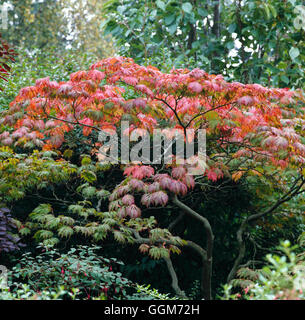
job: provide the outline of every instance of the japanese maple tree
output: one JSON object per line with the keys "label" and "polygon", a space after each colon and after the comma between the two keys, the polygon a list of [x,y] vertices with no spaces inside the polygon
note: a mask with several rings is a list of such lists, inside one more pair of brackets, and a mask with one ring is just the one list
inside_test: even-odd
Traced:
{"label": "japanese maple tree", "polygon": [[[97,240],[103,239],[111,232],[119,242],[139,243],[139,250],[155,258],[164,258],[172,278],[172,286],[178,295],[184,296],[184,292],[180,289],[171,258],[171,254],[180,252],[182,247],[187,246],[199,255],[202,262],[201,288],[204,299],[211,299],[211,284],[214,236],[212,226],[207,218],[185,203],[184,199],[196,189],[204,193],[202,186],[206,183],[216,183],[224,179],[230,179],[237,183],[242,179],[255,186],[259,204],[246,214],[237,235],[240,250],[228,279],[231,280],[245,255],[245,242],[244,235],[250,225],[274,212],[284,203],[305,191],[305,142],[304,138],[305,122],[304,96],[302,92],[287,89],[267,88],[257,84],[244,84],[236,82],[228,82],[220,75],[211,75],[202,70],[174,69],[167,75],[154,67],[137,65],[131,58],[114,57],[102,60],[91,66],[90,70],[72,73],[68,82],[56,82],[46,78],[37,80],[34,86],[23,88],[12,103],[1,121],[5,129],[0,135],[0,143],[7,146],[26,148],[41,148],[46,151],[60,148],[64,144],[67,133],[81,126],[84,135],[90,137],[93,132],[109,131],[109,133],[119,131],[122,121],[129,120],[129,127],[123,134],[129,136],[135,131],[146,130],[152,134],[154,129],[176,129],[182,133],[187,142],[187,130],[192,129],[196,133],[200,129],[206,129],[206,168],[197,176],[188,175],[187,165],[179,164],[175,156],[171,164],[131,163],[124,165],[124,179],[108,193],[103,193],[103,201],[109,201],[109,211],[100,213],[100,207],[95,208],[95,215],[100,218],[91,228],[91,235]],[[190,240],[179,237],[173,232],[183,217],[196,220],[202,227],[203,238],[206,243],[204,247]],[[167,227],[163,229],[151,213],[151,208],[165,208],[174,205],[179,211]],[[101,160],[100,142],[92,142],[92,154]],[[265,194],[266,187],[277,191],[273,195]],[[72,211],[80,211],[85,208],[76,205],[71,207]],[[94,185],[96,179],[94,172],[89,182]],[[74,230],[83,230],[84,226],[73,226]]]}

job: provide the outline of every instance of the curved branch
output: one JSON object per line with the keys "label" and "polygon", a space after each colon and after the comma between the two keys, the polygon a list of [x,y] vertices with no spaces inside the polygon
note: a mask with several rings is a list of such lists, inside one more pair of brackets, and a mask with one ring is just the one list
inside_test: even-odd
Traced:
{"label": "curved branch", "polygon": [[204,227],[206,231],[207,237],[207,256],[211,258],[212,254],[214,237],[211,226],[208,220],[204,217],[200,215],[192,209],[183,203],[178,199],[176,195],[175,194],[173,201],[174,205],[175,204],[185,212],[185,213],[194,218],[204,225]]}
{"label": "curved branch", "polygon": [[187,298],[184,292],[184,291],[181,290],[179,286],[178,281],[177,275],[175,271],[171,260],[169,256],[168,258],[164,258],[165,261],[167,265],[167,267],[172,279],[172,287],[177,295],[179,297],[183,298]]}
{"label": "curved branch", "polygon": [[237,257],[234,262],[234,264],[227,278],[227,283],[228,283],[232,280],[236,273],[245,254],[246,248],[245,242],[243,240],[243,234],[246,224],[247,219],[242,224],[240,228],[237,232],[237,240],[239,244],[239,252]]}
{"label": "curved branch", "polygon": [[[149,238],[144,238],[140,236],[139,232],[131,228],[126,228],[135,236],[134,243],[141,244],[146,244],[150,245],[155,244],[162,244],[173,245],[178,246],[175,242],[165,239],[161,239],[153,241]],[[177,295],[183,298],[187,298],[184,292],[180,288],[178,284],[178,279],[170,258],[163,258],[166,262],[168,269],[172,279],[172,287],[175,291]],[[205,250],[200,246],[194,242],[186,239],[185,247],[186,246],[194,250],[201,258],[203,266],[205,266],[205,264],[209,265],[208,263],[207,254]],[[203,268],[203,274],[201,278],[206,279],[208,275],[210,277],[211,272],[208,272],[209,268]],[[206,299],[211,299],[211,294],[210,290],[206,290],[204,285],[203,292],[207,292],[210,296],[205,296]],[[211,286],[210,285],[210,281],[206,282]],[[203,286],[203,280],[202,283]]]}
{"label": "curved branch", "polygon": [[189,121],[186,125],[185,128],[189,127],[193,120],[210,112],[218,109],[228,105],[236,103],[235,102],[234,100],[233,102],[229,102],[210,109],[200,113],[195,116],[190,120]]}
{"label": "curved branch", "polygon": [[251,266],[249,265],[262,264],[264,263],[263,261],[255,260],[249,260],[249,261],[242,265],[240,265],[240,268],[245,268]]}
{"label": "curved branch", "polygon": [[155,98],[155,99],[160,101],[164,103],[167,107],[171,109],[171,110],[174,114],[179,123],[183,128],[185,136],[186,136],[186,127],[183,123],[178,114],[176,110],[170,106],[170,104],[165,100],[161,98]]}
{"label": "curved branch", "polygon": [[208,220],[183,203],[178,199],[176,194],[173,199],[173,203],[183,210],[186,214],[200,222],[204,226],[206,235],[206,251],[205,258],[202,258],[203,268],[202,267],[201,286],[201,290],[203,293],[206,300],[212,300],[211,287],[212,265],[212,259],[213,247],[214,237],[211,226]]}
{"label": "curved branch", "polygon": [[[284,195],[272,206],[268,209],[262,212],[256,214],[252,214],[243,221],[237,233],[237,240],[239,244],[239,253],[227,278],[227,282],[231,281],[235,275],[245,254],[245,242],[243,238],[243,235],[249,222],[254,222],[262,217],[267,215],[271,213],[284,203],[290,200],[295,196],[305,191],[305,190],[301,190],[305,184],[305,180],[301,175],[294,183],[288,192]],[[300,183],[298,186],[298,181]]]}

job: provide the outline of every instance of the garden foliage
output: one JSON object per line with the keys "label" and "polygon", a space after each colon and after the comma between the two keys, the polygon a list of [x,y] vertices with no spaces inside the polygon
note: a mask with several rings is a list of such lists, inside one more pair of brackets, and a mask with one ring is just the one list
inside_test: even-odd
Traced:
{"label": "garden foliage", "polygon": [[[212,299],[213,250],[215,221],[211,225],[210,216],[193,205],[195,199],[202,200],[202,195],[207,196],[216,185],[219,191],[239,185],[246,190],[251,200],[239,213],[234,230],[237,234],[237,255],[228,276],[228,280],[232,279],[245,256],[247,238],[257,223],[263,225],[269,217],[279,213],[290,200],[300,201],[305,182],[304,107],[304,96],[300,90],[269,88],[256,84],[245,84],[227,81],[220,75],[209,74],[199,69],[172,69],[170,73],[164,73],[152,66],[140,66],[130,58],[115,57],[102,60],[91,66],[89,70],[83,70],[72,73],[67,81],[55,81],[47,77],[36,81],[35,85],[22,88],[3,115],[0,136],[2,162],[0,170],[2,202],[7,205],[38,189],[46,190],[53,195],[53,201],[65,204],[63,211],[47,201],[39,201],[39,205],[17,222],[21,234],[28,235],[34,232],[34,238],[49,244],[56,244],[60,239],[71,239],[77,234],[89,237],[93,242],[114,238],[118,243],[136,245],[142,253],[148,253],[151,258],[164,260],[169,271],[173,289],[178,296],[185,297],[185,292],[180,289],[171,258],[187,247],[197,255],[202,273],[200,277],[201,297]],[[102,142],[96,137],[103,131],[112,136],[117,132],[130,139],[148,133],[151,141],[154,129],[162,129],[165,135],[170,136],[170,129],[174,129],[190,143],[186,129],[192,129],[195,137],[199,129],[206,129],[207,153],[206,162],[198,176],[187,174],[188,164],[181,165],[174,154],[171,164],[153,163],[144,158],[141,162],[123,165],[103,162],[104,156],[101,152]],[[58,199],[56,188],[68,188],[74,186],[75,197]],[[187,221],[196,221],[201,227],[199,242],[192,239],[192,227]],[[80,154],[75,142],[81,139],[84,152]],[[128,121],[129,125],[124,132],[120,132],[122,121]],[[178,233],[177,228],[184,220],[188,223]],[[40,193],[41,199],[50,198]],[[119,158],[122,146],[119,141]]]}

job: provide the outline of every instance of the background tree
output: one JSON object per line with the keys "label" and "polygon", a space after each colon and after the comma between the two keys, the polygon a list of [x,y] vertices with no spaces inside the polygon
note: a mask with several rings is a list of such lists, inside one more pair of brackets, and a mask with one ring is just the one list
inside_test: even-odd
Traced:
{"label": "background tree", "polygon": [[71,26],[70,40],[72,46],[85,53],[92,53],[95,59],[99,59],[114,55],[115,51],[114,45],[111,36],[105,36],[102,31],[102,25],[106,17],[103,9],[104,1],[96,0],[82,0],[78,1],[74,0],[64,2],[67,14],[68,20]]}
{"label": "background tree", "polygon": [[64,48],[67,44],[67,37],[69,32],[67,20],[63,9],[64,9],[61,1],[53,1],[47,0],[41,1],[21,0],[11,0],[5,2],[10,9],[8,12],[8,28],[3,31],[3,37],[13,45],[17,47],[23,47],[29,49],[37,48],[46,50],[46,48],[54,46],[60,49]]}
{"label": "background tree", "polygon": [[135,2],[131,0],[122,1],[112,0],[104,4],[109,16],[105,31],[115,38],[122,54],[135,58],[137,62],[156,65],[162,68],[167,68],[185,66],[199,67],[211,73],[222,74],[228,78],[232,77],[244,83],[258,83],[280,87],[292,86],[299,87],[303,86],[302,75],[304,71],[304,31],[302,27],[296,28],[295,20],[305,14],[295,9],[303,3],[295,0],[281,1],[232,0],[220,1],[188,1],[184,0],[176,1],[154,1],[144,0]]}
{"label": "background tree", "polygon": [[103,36],[101,32],[101,23],[104,18],[102,7],[103,1],[91,0],[83,0],[79,1],[71,0],[67,1],[59,0],[54,1],[49,0],[39,1],[23,0],[19,1],[15,0],[6,1],[9,8],[8,15],[9,26],[7,30],[3,30],[3,37],[16,47],[25,48],[29,51],[37,50],[57,52],[63,53],[66,49],[74,48],[79,50],[84,53],[95,53],[96,59],[111,55],[115,52],[110,37]]}

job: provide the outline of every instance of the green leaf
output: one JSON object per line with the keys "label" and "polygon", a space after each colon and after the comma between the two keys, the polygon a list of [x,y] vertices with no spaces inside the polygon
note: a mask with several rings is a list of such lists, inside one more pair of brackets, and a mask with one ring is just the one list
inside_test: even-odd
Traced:
{"label": "green leaf", "polygon": [[277,11],[274,6],[270,5],[269,4],[269,8],[274,18],[278,17],[277,16]]}
{"label": "green leaf", "polygon": [[188,2],[184,3],[182,5],[182,10],[185,12],[190,14],[192,12],[192,8],[193,8],[192,4]]}
{"label": "green leaf", "polygon": [[166,16],[164,20],[165,24],[167,25],[171,25],[175,20],[176,19],[176,15],[175,14],[171,14],[171,15]]}
{"label": "green leaf", "polygon": [[109,191],[102,189],[100,190],[96,193],[96,196],[101,199],[105,199],[109,197],[110,193]]}
{"label": "green leaf", "polygon": [[74,233],[72,228],[68,226],[65,226],[61,227],[58,231],[58,235],[61,237],[70,237]]}
{"label": "green leaf", "polygon": [[264,9],[264,13],[268,21],[270,18],[270,10],[268,5],[264,3],[263,5]]}
{"label": "green leaf", "polygon": [[208,11],[202,8],[199,8],[198,10],[198,14],[203,17],[207,17],[208,15]]}
{"label": "green leaf", "polygon": [[115,231],[113,232],[115,240],[121,243],[124,243],[125,242],[125,238],[123,234],[122,233],[118,231]]}
{"label": "green leaf", "polygon": [[59,217],[61,221],[61,223],[62,223],[66,225],[74,225],[75,221],[73,218],[65,216],[59,216]]}
{"label": "green leaf", "polygon": [[85,170],[81,172],[81,178],[90,183],[95,182],[97,178],[95,173],[91,171]]}
{"label": "green leaf", "polygon": [[202,41],[196,41],[192,43],[192,49],[199,49],[202,43],[200,42]]}
{"label": "green leaf", "polygon": [[92,228],[88,227],[77,226],[73,229],[78,233],[80,233],[84,235],[85,236],[89,236],[93,234],[94,230]]}
{"label": "green leaf", "polygon": [[115,225],[116,224],[116,220],[115,220],[111,218],[105,218],[103,222],[106,224],[110,225],[111,226]]}
{"label": "green leaf", "polygon": [[20,229],[19,233],[21,234],[19,235],[25,236],[30,234],[31,232],[32,231],[28,228],[24,227],[25,228]]}
{"label": "green leaf", "polygon": [[236,29],[236,26],[238,26],[234,23],[233,23],[229,25],[228,30],[229,33],[233,33]]}
{"label": "green leaf", "polygon": [[43,153],[43,157],[52,158],[53,157],[57,157],[58,156],[56,152],[52,151],[46,151]]}
{"label": "green leaf", "polygon": [[289,50],[289,54],[292,60],[296,59],[299,55],[300,53],[298,48],[293,47]]}
{"label": "green leaf", "polygon": [[43,242],[44,245],[47,246],[54,246],[59,243],[59,239],[54,237],[53,237],[49,239],[45,239]]}
{"label": "green leaf", "polygon": [[86,156],[82,159],[81,163],[82,165],[82,166],[91,164],[91,160],[90,157]]}
{"label": "green leaf", "polygon": [[40,204],[38,207],[33,210],[33,213],[38,214],[42,214],[42,215],[50,213],[52,210],[52,208],[50,204]]}
{"label": "green leaf", "polygon": [[92,198],[96,193],[96,188],[94,187],[89,187],[91,186],[84,188],[82,191],[82,195],[86,198]]}
{"label": "green leaf", "polygon": [[231,41],[227,43],[226,46],[228,50],[232,50],[234,48],[235,44],[233,41]]}
{"label": "green leaf", "polygon": [[177,29],[177,25],[175,24],[173,24],[167,28],[169,28],[169,32],[172,36],[176,31]]}
{"label": "green leaf", "polygon": [[40,230],[36,232],[34,236],[34,239],[39,240],[52,238],[53,234],[53,232],[46,230]]}
{"label": "green leaf", "polygon": [[152,247],[149,251],[149,255],[154,259],[167,258],[169,257],[169,253],[167,249],[160,247]]}
{"label": "green leaf", "polygon": [[76,213],[80,214],[79,213],[85,208],[83,206],[79,205],[70,205],[68,208],[69,212]]}
{"label": "green leaf", "polygon": [[52,229],[57,227],[60,223],[60,218],[56,217],[57,218],[53,217],[55,218],[49,220],[46,225],[48,228]]}
{"label": "green leaf", "polygon": [[120,14],[123,14],[126,9],[126,7],[124,6],[119,6],[118,5],[117,10]]}
{"label": "green leaf", "polygon": [[95,241],[105,240],[104,239],[106,238],[107,234],[102,232],[97,232],[93,234],[93,237]]}
{"label": "green leaf", "polygon": [[289,84],[290,80],[289,79],[286,75],[282,75],[281,78],[281,79],[284,83]]}
{"label": "green leaf", "polygon": [[156,3],[157,7],[164,11],[165,11],[166,7],[165,3],[163,1],[159,0],[157,0]]}
{"label": "green leaf", "polygon": [[111,227],[107,224],[102,224],[98,226],[96,230],[98,232],[106,233],[111,230]]}

